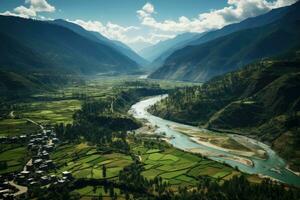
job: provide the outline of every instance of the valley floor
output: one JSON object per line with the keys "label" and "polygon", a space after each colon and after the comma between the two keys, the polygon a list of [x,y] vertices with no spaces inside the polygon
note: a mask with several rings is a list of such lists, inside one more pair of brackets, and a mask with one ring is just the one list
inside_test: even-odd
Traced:
{"label": "valley floor", "polygon": [[[62,140],[58,143],[52,143],[56,139],[53,131],[53,125],[61,123],[65,124],[72,123],[74,114],[81,109],[84,101],[92,101],[112,100],[115,94],[121,91],[126,91],[130,88],[151,87],[160,87],[166,90],[187,85],[184,83],[159,82],[146,80],[141,81],[137,78],[127,77],[107,78],[103,77],[99,79],[88,80],[86,84],[63,88],[54,92],[47,92],[35,95],[24,101],[14,102],[11,108],[7,109],[7,114],[0,119],[1,150],[0,155],[0,173],[2,177],[11,181],[12,190],[15,195],[29,196],[18,189],[24,186],[28,187],[29,195],[35,195],[32,190],[38,186],[42,188],[55,188],[54,183],[61,184],[72,182],[73,186],[66,186],[69,195],[83,199],[91,199],[101,196],[105,199],[126,199],[141,195],[159,195],[158,186],[169,191],[177,192],[184,187],[190,189],[198,187],[199,181],[206,179],[223,183],[230,180],[234,177],[243,175],[253,184],[260,183],[264,180],[255,175],[247,175],[225,164],[211,160],[202,155],[176,149],[165,142],[159,135],[153,134],[154,127],[149,127],[144,121],[141,128],[136,131],[130,131],[126,139],[129,146],[129,151],[123,151],[118,148],[107,145],[98,145],[86,140],[82,137],[75,141]],[[35,138],[40,136],[47,136],[47,144],[54,147],[43,159],[52,163],[55,168],[48,168],[42,170],[28,171],[33,181],[28,182],[22,178],[24,171],[24,167],[32,158],[32,163],[36,162],[40,150],[36,152],[29,148],[30,144],[28,137]],[[121,175],[133,167],[139,167],[139,175],[153,184],[145,194],[140,193],[133,188],[124,189],[124,179]],[[226,138],[214,138],[209,138],[213,146],[221,142],[224,148],[232,147],[234,151],[245,151],[246,147]],[[252,154],[263,158],[263,152],[250,149]],[[69,179],[66,173],[70,173],[72,178]],[[119,141],[118,137],[113,136],[115,141]],[[203,140],[208,138],[200,134]],[[184,130],[179,130],[184,133],[189,134]],[[179,127],[172,127],[175,131]],[[17,174],[23,170],[23,174]],[[116,130],[115,135],[119,134]]]}

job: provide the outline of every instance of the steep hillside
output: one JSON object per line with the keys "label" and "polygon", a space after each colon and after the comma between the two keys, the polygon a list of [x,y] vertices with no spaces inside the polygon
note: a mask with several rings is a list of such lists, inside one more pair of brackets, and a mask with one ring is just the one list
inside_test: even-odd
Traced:
{"label": "steep hillside", "polygon": [[99,33],[98,32],[88,31],[78,25],[61,19],[56,19],[58,20],[49,21],[49,23],[50,23],[62,26],[67,28],[82,36],[91,40],[99,43],[113,48],[120,53],[128,57],[137,63],[142,66],[146,65],[148,62],[123,43],[116,41],[110,40]]}
{"label": "steep hillside", "polygon": [[[0,30],[1,36],[5,35],[10,37],[15,42],[21,45],[22,49],[17,50],[13,44],[7,44],[7,48],[12,50],[7,51],[5,57],[1,55],[1,63],[9,63],[9,67],[12,70],[16,68],[20,68],[19,64],[16,60],[27,66],[24,70],[31,71],[37,68],[41,69],[44,68],[52,71],[61,72],[83,74],[89,74],[102,73],[116,71],[123,73],[131,72],[137,70],[138,68],[137,64],[126,56],[125,56],[109,46],[103,44],[97,43],[70,30],[61,26],[51,24],[47,22],[40,21],[15,17],[0,16]],[[39,57],[30,56],[32,62],[28,64],[28,51],[35,55],[41,56]],[[8,68],[8,65],[0,65],[1,69]],[[16,51],[20,51],[15,55]]]}
{"label": "steep hillside", "polygon": [[197,45],[205,43],[213,40],[217,38],[222,37],[235,32],[243,30],[248,29],[259,27],[272,23],[281,18],[286,14],[290,11],[289,10],[293,7],[293,5],[291,6],[283,7],[271,10],[271,11],[265,14],[243,20],[242,22],[237,23],[228,25],[218,30],[213,31],[209,32],[202,37],[199,38],[190,42],[188,45]]}
{"label": "steep hillside", "polygon": [[0,101],[4,102],[7,100],[20,99],[24,99],[35,93],[39,92],[50,91],[62,86],[65,85],[77,82],[81,82],[83,81],[80,77],[72,75],[59,74],[49,73],[30,73],[26,72],[8,71],[4,71],[0,70]]}
{"label": "steep hillside", "polygon": [[190,46],[199,45],[227,35],[237,31],[263,26],[271,23],[277,20],[282,17],[289,11],[290,7],[283,7],[281,8],[275,9],[265,14],[256,17],[250,18],[247,19],[239,23],[231,24],[222,28],[222,29],[212,31],[205,33],[197,34],[193,37],[188,40],[181,41],[181,42],[176,45],[174,45],[170,47],[162,52],[159,52],[160,55],[155,58],[151,64],[154,68],[158,68],[162,66],[167,58],[173,53],[178,50],[187,46]]}
{"label": "steep hillside", "polygon": [[52,70],[49,68],[52,64],[50,61],[46,63],[46,57],[39,53],[33,50],[29,47],[25,46],[21,43],[9,36],[0,32],[0,44],[1,42],[0,49],[0,68],[12,71],[14,70],[21,71],[27,71],[34,70],[32,71],[48,70]]}
{"label": "steep hillside", "polygon": [[300,3],[296,3],[288,9],[288,12],[284,12],[284,17],[280,18],[276,21],[270,24],[260,27],[235,32],[230,34],[199,45],[186,47],[175,52],[170,56],[168,57],[163,66],[149,76],[152,78],[197,81],[206,81],[215,76],[231,71],[235,70],[253,61],[283,53],[287,49],[299,47],[300,43],[300,20],[299,12],[300,8]]}
{"label": "steep hillside", "polygon": [[160,48],[160,46],[157,47],[159,48],[154,48],[153,50],[154,52],[158,52],[155,59],[152,61],[151,65],[152,69],[157,69],[163,65],[165,61],[171,54],[180,49],[183,48],[189,44],[189,42],[190,42],[202,37],[206,33],[184,33],[186,34],[182,34],[173,39],[174,41],[175,39],[174,43],[168,43],[170,44],[165,47],[167,48]]}
{"label": "steep hillside", "polygon": [[142,56],[151,62],[158,58],[160,55],[172,48],[176,48],[176,46],[181,44],[182,43],[187,43],[194,39],[198,38],[197,35],[199,34],[195,33],[185,33],[164,41],[162,41],[154,45],[141,50],[139,53]]}
{"label": "steep hillside", "polygon": [[[143,68],[147,68],[148,64],[149,66],[149,61],[147,61],[147,60],[143,58],[139,55],[133,50],[130,47],[123,43],[119,41],[113,40],[114,46],[119,49],[119,51],[123,53],[123,54],[127,56],[136,62]],[[95,33],[98,34],[100,33]]]}
{"label": "steep hillside", "polygon": [[[300,115],[300,67],[299,50],[297,58],[290,61],[285,60],[281,61],[271,60],[261,61],[248,66],[241,70],[223,75],[212,80],[199,87],[195,87],[178,90],[171,94],[168,98],[152,108],[153,113],[162,117],[173,120],[200,126],[215,130],[235,132],[241,134],[246,134],[272,144],[274,149],[276,150],[293,164],[294,169],[300,170],[300,162],[299,158],[300,152],[300,137],[299,133]],[[290,144],[289,148],[284,148],[284,144]]]}

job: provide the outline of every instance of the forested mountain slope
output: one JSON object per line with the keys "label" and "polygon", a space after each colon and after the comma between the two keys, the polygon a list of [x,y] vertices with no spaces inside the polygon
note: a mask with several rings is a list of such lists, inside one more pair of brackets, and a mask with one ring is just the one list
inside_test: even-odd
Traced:
{"label": "forested mountain slope", "polygon": [[295,169],[300,170],[300,137],[299,133],[300,115],[300,67],[299,50],[296,57],[283,60],[267,60],[258,62],[247,66],[243,69],[217,77],[199,87],[195,87],[177,90],[159,104],[152,108],[153,113],[164,118],[217,130],[235,132],[241,134],[246,134],[272,144],[275,150],[292,163]]}
{"label": "forested mountain slope", "polygon": [[[131,73],[140,70],[137,63],[113,48],[104,44],[94,41],[86,35],[79,34],[67,28],[47,22],[16,17],[0,16],[0,88],[1,93],[4,96],[19,95],[39,90],[48,89],[52,86],[71,82],[75,76],[82,75],[94,75],[98,73],[109,73],[113,72],[122,73]],[[91,37],[97,38],[90,34]]]}
{"label": "forested mountain slope", "polygon": [[[125,73],[134,71],[138,69],[138,65],[130,59],[109,46],[94,42],[66,28],[46,22],[29,19],[25,19],[16,17],[0,16],[0,30],[1,36],[8,37],[17,42],[22,46],[22,49],[14,50],[8,50],[2,49],[1,54],[5,52],[6,56],[1,56],[1,68],[12,70],[16,68],[20,68],[20,63],[16,63],[16,60],[22,60],[22,65],[27,66],[24,70],[32,71],[36,68],[40,70],[47,65],[47,69],[54,70],[57,72],[64,71],[68,73],[89,74],[93,74],[101,72],[107,72],[116,71]],[[6,44],[8,45],[6,49],[17,49],[11,44]],[[34,56],[28,56],[24,48],[28,49],[32,54]],[[36,53],[40,55],[42,59],[35,57]],[[26,62],[30,59],[35,62]],[[18,54],[13,54],[18,50]],[[40,63],[41,62],[45,63],[45,65]]]}
{"label": "forested mountain slope", "polygon": [[224,27],[218,30],[213,31],[209,32],[201,37],[197,39],[190,42],[189,45],[198,45],[213,40],[217,38],[222,37],[235,32],[243,30],[248,29],[259,27],[272,23],[281,18],[289,12],[295,5],[290,5],[292,6],[288,6],[275,9],[271,10],[271,11],[261,15],[254,17],[248,18],[238,23],[231,24]]}
{"label": "forested mountain slope", "polygon": [[[290,7],[284,7],[275,9],[265,14],[255,17],[249,18],[239,23],[231,24],[217,30],[210,31],[206,33],[197,34],[195,33],[193,37],[191,37],[187,40],[180,41],[175,45],[169,47],[166,50],[159,52],[159,56],[156,57],[151,64],[154,68],[158,68],[162,66],[167,58],[173,53],[178,50],[187,46],[199,45],[227,35],[235,32],[247,29],[252,28],[263,26],[271,23],[282,17],[289,11]],[[177,38],[176,36],[173,40]]]}
{"label": "forested mountain slope", "polygon": [[292,48],[296,48],[300,46],[300,20],[300,3],[296,3],[290,7],[283,17],[272,23],[264,26],[235,32],[230,34],[196,46],[188,46],[175,52],[167,58],[163,66],[153,73],[150,77],[160,79],[168,79],[204,82],[215,76],[223,74],[230,71],[233,71],[253,61],[261,59],[266,57],[278,55]]}
{"label": "forested mountain slope", "polygon": [[196,39],[199,34],[195,33],[185,33],[183,34],[177,35],[176,37],[163,41],[160,42],[154,45],[141,50],[139,53],[141,55],[145,58],[149,60],[151,62],[158,58],[160,56],[164,53],[174,48],[175,49],[176,47],[189,42],[195,39]]}
{"label": "forested mountain slope", "polygon": [[146,60],[141,57],[126,45],[118,41],[116,41],[110,40],[99,33],[98,32],[88,31],[78,25],[61,19],[56,19],[58,20],[49,21],[49,23],[56,24],[67,28],[95,42],[111,47],[120,53],[128,57],[140,65],[144,66],[148,63]]}

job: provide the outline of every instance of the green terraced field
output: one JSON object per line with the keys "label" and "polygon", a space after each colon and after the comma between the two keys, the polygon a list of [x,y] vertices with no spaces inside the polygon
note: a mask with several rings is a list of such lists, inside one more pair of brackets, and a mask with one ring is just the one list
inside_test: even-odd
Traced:
{"label": "green terraced field", "polygon": [[1,163],[5,162],[7,166],[8,167],[4,167],[0,168],[0,174],[14,172],[22,170],[24,163],[26,163],[27,159],[27,149],[24,147],[18,147],[7,150],[6,150],[0,153],[0,161]]}
{"label": "green terraced field", "polygon": [[[89,186],[87,186],[82,188],[74,190],[73,192],[80,194],[81,197],[85,197],[81,199],[91,199],[97,197],[102,196],[103,199],[111,199],[109,194],[109,190],[105,191],[104,187],[100,186],[95,187]],[[118,197],[118,199],[125,199],[125,198],[124,194],[121,194],[120,189],[116,188],[114,188],[114,193],[116,193]]]}
{"label": "green terraced field", "polygon": [[[121,170],[126,166],[131,165],[132,161],[131,157],[123,154],[117,153],[104,154],[97,152],[95,147],[85,144],[81,143],[82,144],[74,145],[70,144],[61,146],[54,151],[51,155],[51,157],[58,167],[56,174],[60,175],[64,171],[70,171],[75,178],[91,178],[95,179],[112,178],[116,178]],[[104,164],[106,167],[106,177],[103,177],[102,170]]]}
{"label": "green terraced field", "polygon": [[59,101],[39,101],[31,103],[27,105],[27,109],[21,112],[22,117],[31,119],[39,123],[51,123],[49,124],[56,123],[71,123],[72,121],[72,117],[75,111],[80,109],[82,103],[78,100],[61,100]]}
{"label": "green terraced field", "polygon": [[27,134],[31,134],[36,132],[40,129],[36,125],[29,122],[25,119],[2,119],[4,120],[0,120],[0,136],[13,136]]}
{"label": "green terraced field", "polygon": [[201,157],[201,156],[181,151],[172,147],[169,147],[164,150],[154,149],[149,149],[140,144],[131,144],[133,152],[140,155],[142,159],[142,163],[144,164],[144,170],[141,174],[148,179],[152,179],[158,176],[162,177],[164,181],[166,181],[170,184],[174,186],[184,185],[189,186],[196,185],[199,176],[206,176],[212,179],[216,179],[220,178],[225,180],[227,177],[231,177],[234,175],[240,175],[241,173],[232,168],[210,160]]}

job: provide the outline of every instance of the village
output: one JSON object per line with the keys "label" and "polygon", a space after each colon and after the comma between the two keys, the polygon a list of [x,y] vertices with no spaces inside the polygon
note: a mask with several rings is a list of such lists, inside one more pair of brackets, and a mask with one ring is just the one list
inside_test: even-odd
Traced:
{"label": "village", "polygon": [[18,173],[11,173],[1,176],[0,177],[0,199],[21,199],[23,195],[25,195],[29,189],[39,186],[43,186],[48,187],[53,184],[54,185],[63,185],[71,180],[72,180],[72,174],[66,171],[62,172],[61,176],[51,175],[48,173],[55,170],[55,163],[51,160],[49,155],[61,141],[56,137],[56,133],[50,128],[45,129],[44,127],[40,125],[41,129],[38,134],[29,135],[25,135],[10,137],[0,137],[0,143],[27,143],[27,147],[30,153],[31,157],[24,167],[22,171]]}

